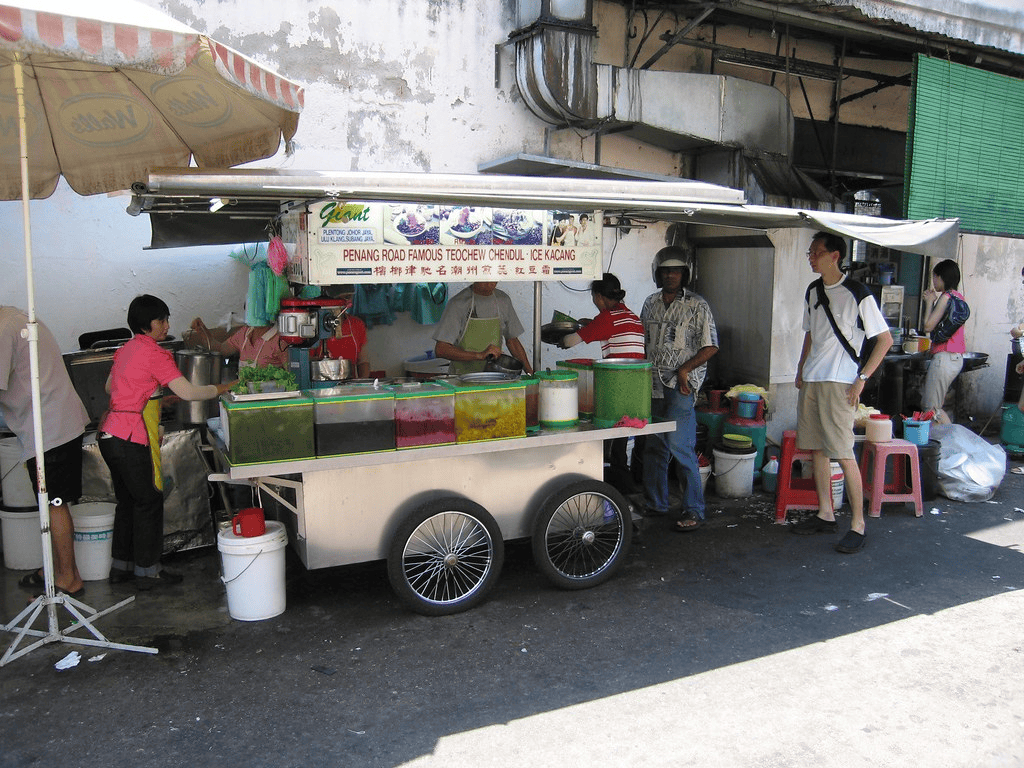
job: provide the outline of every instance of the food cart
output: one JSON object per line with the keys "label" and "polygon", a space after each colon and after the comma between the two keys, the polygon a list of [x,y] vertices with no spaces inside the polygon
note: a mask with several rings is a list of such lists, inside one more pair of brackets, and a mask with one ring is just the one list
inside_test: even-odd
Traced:
{"label": "food cart", "polygon": [[[282,505],[291,544],[308,569],[386,559],[390,583],[404,604],[424,615],[445,615],[469,609],[484,600],[501,571],[505,540],[530,538],[537,567],[557,586],[568,589],[590,588],[607,580],[620,568],[629,550],[633,531],[629,505],[617,490],[603,482],[603,440],[672,431],[672,422],[651,424],[639,429],[618,427],[599,429],[583,422],[574,429],[546,430],[521,438],[314,459],[234,466],[225,460],[226,470],[210,479],[250,483]],[[224,444],[214,435],[214,448],[224,457]]]}
{"label": "food cart", "polygon": [[[501,570],[505,540],[530,538],[537,566],[556,585],[572,590],[603,583],[619,569],[631,546],[632,522],[629,504],[615,488],[603,482],[603,440],[671,431],[675,423],[601,429],[585,422],[526,435],[523,396],[519,393],[520,431],[504,431],[505,412],[483,419],[474,430],[442,444],[396,449],[394,396],[366,384],[310,389],[309,353],[291,355],[301,390],[286,399],[261,401],[259,392],[249,404],[225,402],[220,424],[235,434],[212,433],[222,471],[214,479],[249,483],[277,501],[292,545],[306,567],[312,569],[386,559],[390,583],[405,605],[425,615],[442,615],[469,609],[486,598]],[[321,200],[304,204],[281,218],[290,282],[307,286],[348,282],[596,279],[602,272],[601,233],[596,228],[577,240],[568,235],[579,213],[411,202],[400,203]],[[257,451],[232,451],[231,440],[260,444],[267,429],[254,413],[264,401],[278,419],[291,408],[282,430],[293,436],[314,427],[308,413],[317,412],[315,445],[307,435],[302,445],[286,446],[279,461]],[[299,313],[289,312],[287,338],[314,344],[337,322],[334,307],[317,307],[315,298]],[[382,413],[344,423],[320,421],[321,409],[369,408],[388,397]],[[448,398],[455,403],[488,398],[506,379],[461,390],[455,384]],[[633,388],[649,412],[649,368]],[[239,438],[243,423],[255,426]]]}
{"label": "food cart", "polygon": [[[289,171],[156,171],[133,189],[138,207],[151,215],[154,248],[194,243],[193,231],[210,231],[209,212],[225,210],[233,224],[217,242],[241,242],[253,221],[261,235],[268,219],[280,223],[289,252],[288,277],[294,283],[320,285],[339,283],[519,281],[534,282],[534,360],[540,357],[541,285],[544,280],[591,280],[601,276],[603,256],[600,229],[568,225],[608,220],[628,224],[628,215],[676,222],[762,229],[799,226],[826,229],[889,247],[944,254],[956,237],[956,221],[899,222],[826,212],[747,205],[742,192],[705,183],[440,174]],[[604,439],[672,431],[674,424],[649,424],[641,430],[584,426],[510,439],[423,448],[408,451],[232,465],[214,478],[253,484],[283,504],[294,547],[309,569],[386,558],[392,584],[406,603],[421,613],[442,614],[464,610],[482,601],[500,570],[504,540],[530,537],[539,567],[557,584],[570,588],[591,586],[609,578],[620,565],[631,540],[627,502],[602,480]],[[229,200],[230,206],[211,206],[211,200]]]}

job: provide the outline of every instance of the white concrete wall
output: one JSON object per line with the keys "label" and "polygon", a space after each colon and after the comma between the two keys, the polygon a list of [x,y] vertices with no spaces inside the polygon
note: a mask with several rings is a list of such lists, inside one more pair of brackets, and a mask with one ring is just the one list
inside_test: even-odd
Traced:
{"label": "white concrete wall", "polygon": [[814,229],[781,229],[768,232],[775,247],[775,265],[772,292],[771,356],[770,365],[770,411],[767,417],[767,433],[770,438],[780,443],[783,431],[796,428],[797,389],[794,382],[804,337],[803,324],[803,300],[807,285],[815,279],[806,255]]}
{"label": "white concrete wall", "polygon": [[[62,182],[52,198],[30,203],[37,315],[51,328],[64,352],[78,349],[77,336],[86,331],[126,326],[127,305],[137,294],[150,293],[163,298],[171,309],[171,334],[179,337],[197,314],[210,323],[218,322],[232,309],[242,311],[247,287],[248,269],[229,257],[233,247],[208,247],[145,252],[150,236],[148,216],[130,217],[125,211],[129,196],[108,197],[104,195],[82,198]],[[0,230],[4,234],[3,278],[0,282],[0,303],[27,308],[22,214],[20,202],[4,202],[0,204]]]}

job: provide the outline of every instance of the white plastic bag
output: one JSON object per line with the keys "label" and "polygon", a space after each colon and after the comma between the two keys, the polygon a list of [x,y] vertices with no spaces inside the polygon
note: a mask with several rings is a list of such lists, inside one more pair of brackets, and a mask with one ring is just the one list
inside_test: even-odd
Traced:
{"label": "white plastic bag", "polygon": [[1006,469],[1006,454],[1002,446],[992,444],[965,427],[956,424],[944,425],[931,424],[931,438],[941,441],[938,469],[938,482],[942,494],[950,499],[960,501],[984,501],[991,498],[1003,479]]}

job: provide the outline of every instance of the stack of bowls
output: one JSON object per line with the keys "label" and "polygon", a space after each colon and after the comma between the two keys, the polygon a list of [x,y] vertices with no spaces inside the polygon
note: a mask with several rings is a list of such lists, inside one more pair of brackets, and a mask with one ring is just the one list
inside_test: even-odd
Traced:
{"label": "stack of bowls", "polygon": [[752,445],[752,439],[748,436],[733,434],[723,434],[722,439],[722,443],[725,448],[740,451],[747,451],[751,449]]}

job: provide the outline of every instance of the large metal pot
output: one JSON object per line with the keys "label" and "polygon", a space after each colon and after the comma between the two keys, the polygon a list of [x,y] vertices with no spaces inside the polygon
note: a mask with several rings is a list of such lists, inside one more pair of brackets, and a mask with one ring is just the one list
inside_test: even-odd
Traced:
{"label": "large metal pot", "polygon": [[[208,351],[192,349],[176,351],[175,357],[178,368],[189,382],[197,386],[221,383],[221,377],[223,361],[223,356]],[[207,419],[216,416],[219,410],[217,398],[204,401],[178,401],[178,419],[184,424],[194,424],[205,425]]]}

